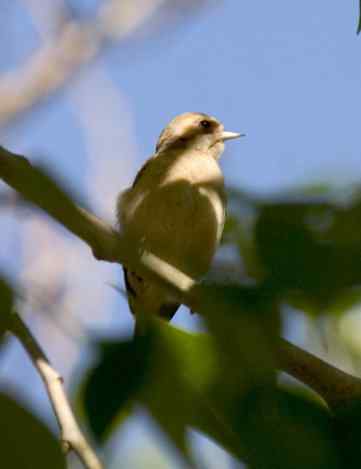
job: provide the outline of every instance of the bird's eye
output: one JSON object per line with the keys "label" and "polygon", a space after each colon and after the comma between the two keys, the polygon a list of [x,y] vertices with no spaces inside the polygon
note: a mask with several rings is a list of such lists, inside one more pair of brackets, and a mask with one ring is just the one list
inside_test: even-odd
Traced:
{"label": "bird's eye", "polygon": [[205,129],[209,129],[211,126],[211,122],[207,120],[203,120],[200,122],[200,126],[204,128]]}

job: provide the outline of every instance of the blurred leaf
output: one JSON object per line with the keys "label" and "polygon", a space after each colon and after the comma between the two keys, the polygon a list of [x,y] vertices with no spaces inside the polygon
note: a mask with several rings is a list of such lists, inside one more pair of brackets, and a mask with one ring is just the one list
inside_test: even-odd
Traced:
{"label": "blurred leaf", "polygon": [[134,401],[145,382],[145,376],[148,371],[151,354],[151,347],[148,337],[138,337],[134,340],[121,342],[100,342],[96,344],[99,351],[99,359],[86,378],[84,385],[83,394],[84,409],[92,432],[96,439],[101,442],[107,437],[120,413],[126,412]]}
{"label": "blurred leaf", "polygon": [[275,369],[275,364],[273,358],[273,351],[279,337],[280,321],[277,304],[273,296],[273,292],[261,287],[219,286],[212,285],[207,288],[200,312],[204,318],[210,332],[214,338],[222,359],[222,368],[228,376],[232,378],[240,386],[254,385],[254,383],[273,381]]}
{"label": "blurred leaf", "polygon": [[228,202],[227,207],[227,216],[225,226],[223,239],[222,240],[224,244],[231,244],[236,246],[242,259],[242,263],[248,276],[261,280],[264,276],[263,268],[258,258],[257,251],[253,234],[256,218],[261,201],[254,196],[252,196],[241,190],[233,188],[227,188],[227,195]]}
{"label": "blurred leaf", "polygon": [[343,406],[336,410],[334,426],[338,441],[341,448],[344,465],[348,469],[357,469],[360,467],[361,455],[361,429],[360,425],[361,417],[361,395],[359,399],[350,399],[345,402]]}
{"label": "blurred leaf", "polygon": [[359,20],[357,29],[357,33],[358,35],[361,31],[361,0],[359,2]]}
{"label": "blurred leaf", "polygon": [[340,468],[338,448],[332,420],[326,408],[313,401],[276,388],[274,363],[272,355],[273,340],[277,339],[279,332],[278,312],[273,310],[272,302],[267,297],[267,291],[256,289],[220,288],[212,286],[209,293],[207,310],[203,313],[211,335],[187,333],[157,319],[151,320],[147,335],[134,341],[104,343],[100,344],[101,360],[90,373],[86,383],[85,402],[87,414],[97,437],[103,437],[129,402],[137,401],[145,406],[156,421],[192,467],[192,460],[189,454],[186,439],[188,427],[194,427],[212,438],[251,468],[262,469]]}
{"label": "blurred leaf", "polygon": [[241,289],[237,287],[219,287],[212,285],[206,291],[203,315],[210,331],[210,336],[189,334],[163,323],[159,323],[159,356],[163,359],[153,367],[152,384],[145,391],[147,395],[145,402],[152,413],[169,435],[179,444],[187,426],[192,425],[215,439],[224,447],[241,459],[244,455],[241,442],[232,425],[233,400],[255,383],[274,382],[275,372],[272,350],[273,341],[279,334],[278,312],[273,309],[274,304],[265,291],[261,295],[252,289]]}
{"label": "blurred leaf", "polygon": [[253,469],[332,469],[341,468],[339,456],[335,442],[331,418],[327,410],[313,402],[307,400],[288,392],[268,387],[252,389],[239,403],[238,409],[234,411],[234,422],[244,446],[249,467]]}
{"label": "blurred leaf", "polygon": [[[354,224],[355,214],[349,213],[346,221],[344,212],[329,204],[309,203],[283,203],[277,205],[271,204],[263,208],[258,219],[255,233],[259,255],[267,270],[271,283],[286,294],[292,293],[291,299],[295,300],[298,307],[303,300],[308,311],[325,313],[339,295],[347,288],[352,288],[361,281],[361,259],[359,255],[361,247],[361,237],[359,233],[355,236]],[[350,238],[347,244],[341,231]],[[336,230],[336,226],[342,226],[342,230]],[[338,222],[341,218],[343,223]]]}
{"label": "blurred leaf", "polygon": [[354,293],[361,284],[361,189],[356,187],[346,191],[327,190],[324,185],[321,192],[318,188],[303,188],[302,192],[287,193],[265,200],[233,190],[229,190],[230,210],[230,223],[227,229],[225,241],[236,246],[241,256],[241,265],[246,267],[246,274],[261,284],[265,282],[282,301],[314,314],[340,313],[345,299],[345,307],[358,301]]}
{"label": "blurred leaf", "polygon": [[11,288],[8,283],[3,276],[0,275],[0,299],[1,311],[5,313],[6,312],[10,312],[12,308],[13,302],[13,293]]}
{"label": "blurred leaf", "polygon": [[227,244],[236,245],[238,248],[246,274],[251,277],[257,279],[262,279],[265,273],[264,272],[261,264],[258,258],[257,251],[252,232],[251,222],[249,220],[246,224],[243,219],[241,224],[238,219],[228,214],[225,225],[222,240],[222,244]]}
{"label": "blurred leaf", "polygon": [[162,321],[156,321],[153,325],[153,331],[156,347],[151,372],[151,379],[142,394],[142,400],[150,411],[153,416],[183,454],[189,454],[186,442],[186,431],[205,404],[207,390],[219,368],[218,360],[211,340],[204,334],[194,334],[183,331]]}
{"label": "blurred leaf", "polygon": [[0,449],[1,467],[15,469],[65,469],[65,461],[59,443],[45,426],[33,415],[14,400],[0,392],[0,413],[1,417],[0,422]]}
{"label": "blurred leaf", "polygon": [[13,305],[13,293],[11,288],[5,279],[0,273],[0,344],[2,343],[2,339],[8,328],[8,324],[9,316],[11,312]]}
{"label": "blurred leaf", "polygon": [[154,320],[147,336],[137,337],[132,341],[104,344],[100,344],[100,361],[89,374],[85,384],[84,395],[84,405],[91,429],[98,440],[103,440],[110,430],[117,418],[130,403],[137,401],[145,405],[156,420],[186,458],[188,458],[188,451],[185,439],[186,430],[198,401],[202,396],[202,389],[210,379],[209,375],[214,369],[210,344],[205,337],[188,334],[158,320]]}
{"label": "blurred leaf", "polygon": [[356,286],[352,288],[340,291],[339,295],[335,297],[333,304],[328,308],[328,313],[336,315],[340,315],[348,311],[356,305],[361,303],[361,287]]}
{"label": "blurred leaf", "polygon": [[101,360],[90,373],[85,384],[85,409],[93,431],[97,437],[104,437],[114,423],[116,418],[130,401],[137,401],[143,404],[183,455],[190,462],[186,440],[186,434],[188,426],[194,426],[215,439],[226,448],[239,455],[239,441],[223,414],[224,408],[221,394],[214,396],[214,385],[223,370],[212,339],[208,335],[185,332],[159,320],[154,320],[149,332],[147,347],[139,350],[133,342],[113,343],[101,349],[111,352],[103,354]]}

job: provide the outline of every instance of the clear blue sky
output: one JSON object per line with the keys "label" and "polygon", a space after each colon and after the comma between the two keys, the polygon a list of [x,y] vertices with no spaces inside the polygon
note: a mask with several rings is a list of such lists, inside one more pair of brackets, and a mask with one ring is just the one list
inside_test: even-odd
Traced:
{"label": "clear blue sky", "polygon": [[[115,85],[121,89],[133,114],[136,141],[139,148],[137,166],[151,153],[161,129],[176,114],[187,111],[198,111],[211,113],[224,122],[227,130],[246,132],[248,138],[229,144],[222,162],[227,182],[252,191],[277,191],[299,184],[322,181],[346,183],[359,180],[361,174],[360,135],[361,83],[361,36],[356,36],[358,1],[338,2],[306,0],[302,2],[225,0],[184,23],[174,31],[168,31],[150,41],[110,49],[102,59]],[[82,133],[71,107],[60,95],[43,108],[2,133],[3,142],[15,150],[41,155],[63,178],[87,193],[84,177],[87,162]],[[32,32],[30,20],[21,13],[21,3],[6,1],[2,7],[11,18],[0,31],[1,47],[0,70],[4,71],[23,61],[38,45],[37,35]],[[12,363],[23,363],[16,349],[11,355],[6,369],[10,371]],[[112,154],[98,155],[105,162],[123,157],[115,149]],[[41,385],[33,378],[35,388]],[[29,370],[24,370],[24,377],[29,375]]]}

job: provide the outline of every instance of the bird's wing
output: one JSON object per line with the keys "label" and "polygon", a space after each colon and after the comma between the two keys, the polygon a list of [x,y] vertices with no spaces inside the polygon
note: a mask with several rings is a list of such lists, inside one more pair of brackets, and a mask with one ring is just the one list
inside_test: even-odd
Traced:
{"label": "bird's wing", "polygon": [[126,222],[126,215],[127,199],[129,196],[131,192],[132,188],[130,187],[121,192],[120,193],[117,199],[116,209],[118,226],[118,230],[121,231],[123,227]]}
{"label": "bird's wing", "polygon": [[117,218],[119,225],[119,229],[127,223],[126,216],[127,218],[127,211],[128,203],[131,198],[133,194],[133,189],[135,189],[141,179],[150,167],[150,164],[157,155],[158,154],[154,154],[145,162],[136,175],[136,176],[132,185],[120,193],[117,200]]}
{"label": "bird's wing", "polygon": [[136,176],[132,185],[132,188],[134,188],[137,184],[141,178],[146,172],[150,165],[150,164],[154,159],[154,158],[158,155],[154,154],[145,162],[138,172]]}

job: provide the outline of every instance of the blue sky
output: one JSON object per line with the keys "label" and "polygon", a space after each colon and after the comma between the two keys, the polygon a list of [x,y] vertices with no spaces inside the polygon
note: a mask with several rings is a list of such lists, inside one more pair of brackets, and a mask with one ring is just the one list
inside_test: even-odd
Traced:
{"label": "blue sky", "polygon": [[[227,128],[247,133],[247,139],[230,145],[223,164],[227,181],[248,188],[266,191],[318,179],[357,178],[361,171],[358,154],[361,64],[359,60],[360,39],[355,33],[359,2],[334,2],[320,1],[288,2],[232,1],[228,0],[204,11],[172,32],[163,33],[160,38],[148,40],[148,45],[138,40],[136,46],[127,45],[113,48],[102,58],[114,83],[126,95],[133,114],[136,141],[139,146],[139,164],[151,153],[160,130],[175,114],[190,110],[209,112],[224,121]],[[19,124],[10,133],[9,144],[43,154],[65,173],[81,174],[85,160],[82,136],[66,100],[53,99],[47,106]],[[9,63],[13,64],[14,56],[24,59],[37,44],[36,36],[30,34],[31,24],[23,18],[24,32],[29,29],[29,40],[17,45],[13,54],[7,52]],[[103,160],[122,157],[116,153],[101,156]],[[19,41],[19,34],[14,30],[12,35]]]}
{"label": "blue sky", "polygon": [[[358,181],[361,175],[360,133],[361,85],[360,36],[355,36],[358,17],[358,1],[338,2],[306,0],[302,2],[226,0],[213,3],[213,7],[180,24],[174,31],[165,31],[159,36],[109,49],[96,64],[88,66],[71,86],[78,87],[100,66],[104,68],[110,81],[124,98],[131,117],[132,138],[137,149],[136,156],[129,178],[152,152],[161,129],[176,114],[187,111],[208,112],[223,121],[227,129],[247,133],[246,139],[229,143],[222,162],[227,183],[252,191],[271,192],[318,181],[345,184]],[[46,105],[2,132],[2,141],[12,149],[39,156],[64,180],[93,201],[91,194],[100,188],[89,186],[87,175],[88,157],[83,132],[73,105],[69,103],[65,92],[48,101]],[[6,71],[26,60],[39,44],[39,39],[33,30],[30,18],[23,14],[22,3],[4,2],[4,16],[11,15],[0,33],[2,40],[0,70]],[[29,392],[27,399],[34,402],[46,416],[50,410],[42,408],[44,398],[39,382],[23,362],[23,357],[16,347],[9,355],[5,369],[10,378],[19,385],[25,376],[34,381],[35,400]],[[109,142],[107,153],[98,155],[102,165],[126,159],[125,150]],[[121,321],[119,311],[121,300],[115,299],[111,316],[118,327]],[[13,239],[8,224],[2,235],[4,252]],[[20,378],[11,373],[14,363],[24,367],[24,373]],[[103,120],[107,111],[94,109]],[[125,180],[119,175],[119,191]],[[123,131],[123,122],[119,120],[119,131]],[[106,327],[113,327],[112,318]],[[84,248],[83,255],[90,255]],[[4,222],[11,224],[7,216]]]}
{"label": "blue sky", "polygon": [[226,1],[173,35],[170,41],[152,47],[132,63],[129,58],[124,68],[121,64],[121,51],[115,50],[109,54],[111,71],[114,80],[121,82],[123,89],[131,101],[135,116],[137,133],[142,150],[142,157],[151,151],[160,127],[177,113],[193,109],[212,113],[224,121],[228,129],[246,131],[247,139],[231,145],[223,163],[227,181],[257,190],[279,189],[290,184],[331,177],[360,175],[361,169],[358,149],[361,70],[359,58],[360,40],[355,33],[357,14],[357,2],[294,2]]}

